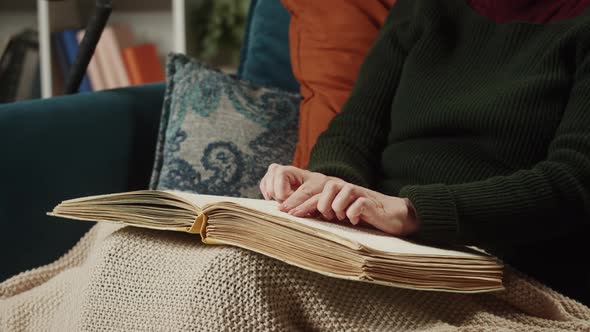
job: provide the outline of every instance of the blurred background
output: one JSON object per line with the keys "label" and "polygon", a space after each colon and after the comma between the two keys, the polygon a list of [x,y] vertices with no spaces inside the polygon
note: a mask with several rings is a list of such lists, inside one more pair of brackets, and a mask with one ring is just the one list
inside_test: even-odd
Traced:
{"label": "blurred background", "polygon": [[[185,53],[191,56],[211,63],[225,71],[232,72],[236,70],[250,0],[113,0],[113,10],[80,88],[80,92],[101,90],[160,81],[164,81],[165,59],[169,52]],[[95,8],[95,0],[70,0],[58,1],[36,0],[0,0],[0,103],[59,95],[63,93],[65,76],[71,66],[86,25]]]}

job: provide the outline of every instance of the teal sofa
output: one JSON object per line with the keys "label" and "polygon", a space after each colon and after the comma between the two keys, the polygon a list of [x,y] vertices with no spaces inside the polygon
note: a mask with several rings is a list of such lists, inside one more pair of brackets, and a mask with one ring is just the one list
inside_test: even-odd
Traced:
{"label": "teal sofa", "polygon": [[64,253],[91,227],[93,223],[73,222],[44,215],[62,200],[81,196],[148,188],[164,91],[164,83],[143,86],[93,93],[86,93],[0,105],[0,148],[2,155],[0,166],[1,187],[0,192],[0,250],[2,258],[0,280],[24,270],[50,262]]}
{"label": "teal sofa", "polygon": [[[83,196],[148,188],[153,161],[165,86],[161,83],[92,93],[86,93],[0,105],[0,153],[2,157],[0,164],[0,282],[15,274],[50,262],[67,252],[94,223],[74,222],[47,216],[46,213],[63,200]],[[288,43],[289,14],[277,0],[251,0],[238,73],[240,77],[262,84],[274,86],[290,91],[298,91],[298,86],[291,72]]]}

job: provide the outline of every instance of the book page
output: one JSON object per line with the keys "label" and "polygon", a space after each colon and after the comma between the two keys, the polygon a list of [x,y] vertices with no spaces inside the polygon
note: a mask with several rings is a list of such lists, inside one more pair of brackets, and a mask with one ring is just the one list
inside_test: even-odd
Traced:
{"label": "book page", "polygon": [[460,258],[467,258],[482,259],[483,255],[478,255],[470,253],[427,246],[418,244],[401,239],[385,233],[378,230],[365,227],[354,226],[350,224],[335,222],[330,222],[316,219],[295,217],[279,210],[277,202],[257,199],[240,198],[193,194],[174,191],[170,192],[192,202],[196,205],[204,209],[207,205],[224,202],[231,202],[272,216],[276,216],[293,222],[296,224],[331,233],[342,238],[355,242],[366,248],[385,253],[390,253],[406,255],[435,256],[444,256]]}

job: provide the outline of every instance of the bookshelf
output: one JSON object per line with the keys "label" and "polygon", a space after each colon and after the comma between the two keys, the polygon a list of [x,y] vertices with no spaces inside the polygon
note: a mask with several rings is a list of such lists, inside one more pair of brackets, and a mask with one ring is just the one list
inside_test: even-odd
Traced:
{"label": "bookshelf", "polygon": [[[54,73],[52,67],[51,33],[68,28],[83,28],[92,14],[95,2],[91,0],[70,0],[58,1],[36,0],[0,0],[0,37],[5,39],[25,28],[34,28],[38,30],[39,38],[40,71],[41,81],[41,92],[43,99],[60,93],[53,88]],[[190,6],[199,0],[144,0],[140,2],[131,0],[113,0],[113,10],[108,23],[124,23],[129,24],[138,43],[147,42],[152,42],[157,45],[160,58],[163,62],[169,52],[187,53],[187,29],[186,19]]]}

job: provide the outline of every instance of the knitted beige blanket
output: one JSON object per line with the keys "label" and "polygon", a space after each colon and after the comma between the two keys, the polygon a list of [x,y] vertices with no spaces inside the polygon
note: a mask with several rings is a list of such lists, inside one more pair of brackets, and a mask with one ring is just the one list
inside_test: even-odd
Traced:
{"label": "knitted beige blanket", "polygon": [[510,270],[506,271],[506,292],[470,295],[407,290],[330,278],[294,267],[258,254],[236,248],[204,245],[193,235],[128,228],[109,225],[97,225],[70,252],[56,262],[16,276],[0,284],[0,331],[226,331],[305,330],[354,331],[590,331],[590,309]]}

